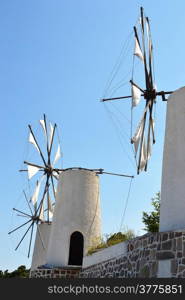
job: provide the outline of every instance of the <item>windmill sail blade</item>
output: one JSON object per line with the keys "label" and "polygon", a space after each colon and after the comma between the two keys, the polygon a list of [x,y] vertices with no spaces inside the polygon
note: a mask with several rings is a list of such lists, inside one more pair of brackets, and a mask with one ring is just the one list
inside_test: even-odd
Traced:
{"label": "windmill sail blade", "polygon": [[137,38],[135,36],[135,44],[134,55],[138,57],[141,61],[145,61],[144,60],[143,54],[141,49]]}
{"label": "windmill sail blade", "polygon": [[50,130],[49,143],[49,149],[51,149],[53,137],[54,132],[54,128],[52,124],[50,122]]}
{"label": "windmill sail blade", "polygon": [[53,210],[53,205],[52,205],[50,197],[48,199],[48,204],[49,214],[49,218],[52,218],[53,216],[54,208]]}
{"label": "windmill sail blade", "polygon": [[155,133],[154,132],[155,122],[153,118],[150,119],[150,124],[152,131],[153,143],[155,143]]}
{"label": "windmill sail blade", "polygon": [[61,156],[60,145],[58,145],[58,147],[53,163],[53,167],[55,165],[58,160],[59,160]]}
{"label": "windmill sail blade", "polygon": [[38,180],[36,186],[33,196],[32,195],[31,200],[34,206],[36,206],[36,204],[38,199],[41,183],[43,178],[42,176],[39,182]]}
{"label": "windmill sail blade", "polygon": [[148,40],[149,40],[149,22],[148,18],[144,18],[144,19],[146,22],[145,21],[146,28],[146,32]]}
{"label": "windmill sail blade", "polygon": [[137,154],[138,148],[141,138],[143,130],[144,122],[144,118],[142,118],[136,130],[136,132],[134,136],[131,141],[134,145],[135,151],[136,155]]}
{"label": "windmill sail blade", "polygon": [[147,150],[147,161],[150,159],[152,151],[151,139],[150,138],[148,143]]}
{"label": "windmill sail blade", "polygon": [[47,132],[46,127],[45,120],[41,120],[39,121],[43,129],[45,135],[47,138]]}
{"label": "windmill sail blade", "polygon": [[41,168],[39,167],[28,165],[27,164],[28,172],[28,179],[30,179],[35,175],[36,175],[39,170],[41,170]]}
{"label": "windmill sail blade", "polygon": [[143,171],[145,167],[147,160],[147,154],[146,145],[145,138],[143,138],[143,142],[141,146],[142,146],[141,151],[141,156],[139,168],[139,171]]}
{"label": "windmill sail blade", "polygon": [[42,204],[40,212],[39,219],[42,221],[44,221],[44,205]]}
{"label": "windmill sail blade", "polygon": [[141,97],[141,93],[140,89],[138,89],[135,85],[131,84],[132,100],[132,107],[133,107],[137,106],[140,102]]}
{"label": "windmill sail blade", "polygon": [[40,151],[34,138],[33,134],[30,132],[29,137],[29,142],[32,143],[39,153],[40,153]]}

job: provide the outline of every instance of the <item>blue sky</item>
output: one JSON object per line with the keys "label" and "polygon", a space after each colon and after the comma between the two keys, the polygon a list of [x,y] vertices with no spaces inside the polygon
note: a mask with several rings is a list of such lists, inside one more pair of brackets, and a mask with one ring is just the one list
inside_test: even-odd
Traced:
{"label": "blue sky", "polygon": [[[147,173],[143,173],[137,176],[133,163],[133,157],[128,141],[126,137],[120,141],[111,119],[106,109],[122,112],[124,116],[121,120],[124,135],[129,135],[130,127],[126,120],[130,117],[129,102],[105,105],[99,101],[103,94],[109,76],[124,43],[137,20],[140,6],[144,6],[145,14],[150,17],[154,48],[155,68],[155,74],[158,90],[174,90],[184,85],[185,70],[184,49],[185,3],[181,0],[148,1],[98,0],[57,0],[51,1],[47,0],[31,1],[0,1],[0,91],[1,111],[0,125],[1,147],[1,194],[0,227],[1,242],[0,251],[0,269],[7,269],[12,270],[23,264],[31,266],[23,248],[15,252],[11,237],[7,234],[12,225],[12,209],[19,200],[23,187],[23,181],[18,171],[25,157],[28,131],[27,127],[28,123],[35,125],[44,113],[54,122],[58,125],[61,141],[63,156],[63,166],[67,168],[73,166],[89,168],[103,168],[108,171],[135,175],[123,224],[126,228],[133,229],[136,234],[143,234],[142,211],[151,211],[151,197],[160,190],[165,121],[166,103],[158,99],[156,115],[156,141]],[[101,200],[103,233],[112,233],[119,230],[129,187],[129,180],[117,177],[101,175]],[[130,47],[125,60],[120,70],[124,76],[131,67],[132,47]],[[117,91],[117,95],[124,95],[128,93],[129,84]],[[129,73],[126,80],[130,80]]]}

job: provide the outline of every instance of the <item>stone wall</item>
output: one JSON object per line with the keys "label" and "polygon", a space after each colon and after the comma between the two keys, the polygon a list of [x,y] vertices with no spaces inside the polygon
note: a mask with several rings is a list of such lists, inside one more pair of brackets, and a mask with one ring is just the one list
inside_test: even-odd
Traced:
{"label": "stone wall", "polygon": [[[60,278],[103,278],[107,277],[112,278],[149,278],[164,277],[185,278],[185,231],[176,231],[174,232],[169,232],[150,234],[146,234],[126,242],[120,243],[120,246],[123,250],[123,254],[107,260],[105,259],[98,263],[96,263],[97,259],[94,259],[94,265],[93,262],[93,255],[95,258],[96,253],[92,255],[91,260],[92,265],[90,265],[81,269],[73,267],[64,268],[38,269],[31,272],[30,277]],[[101,250],[103,255],[104,251],[108,252],[108,248]],[[111,248],[115,246],[110,247],[110,252],[112,252]]]}
{"label": "stone wall", "polygon": [[67,268],[39,268],[30,272],[30,278],[77,278],[79,277],[79,273],[81,269],[82,268],[76,267],[71,267]]}
{"label": "stone wall", "polygon": [[163,233],[147,234],[129,241],[127,245],[127,254],[95,265],[90,266],[84,269],[80,272],[79,276],[83,278],[93,278],[104,277],[125,278],[131,277],[144,278],[167,277],[181,277],[185,278],[185,232],[167,232]]}

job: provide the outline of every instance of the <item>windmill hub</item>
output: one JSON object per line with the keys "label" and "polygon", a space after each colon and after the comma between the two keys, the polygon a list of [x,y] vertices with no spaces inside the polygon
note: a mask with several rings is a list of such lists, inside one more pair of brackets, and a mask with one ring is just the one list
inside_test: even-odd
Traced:
{"label": "windmill hub", "polygon": [[155,99],[157,95],[156,94],[156,90],[154,89],[150,90],[145,90],[144,93],[144,98],[148,100],[152,99],[153,101]]}
{"label": "windmill hub", "polygon": [[40,220],[39,216],[34,216],[33,215],[32,220],[38,222],[36,221],[40,221]]}
{"label": "windmill hub", "polygon": [[44,169],[45,173],[45,174],[50,175],[52,175],[53,169],[51,165],[46,165],[48,166]]}

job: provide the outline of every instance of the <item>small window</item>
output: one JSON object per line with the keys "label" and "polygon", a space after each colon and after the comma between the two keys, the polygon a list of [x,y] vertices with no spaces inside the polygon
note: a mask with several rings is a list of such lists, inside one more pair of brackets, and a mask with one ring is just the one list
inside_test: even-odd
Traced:
{"label": "small window", "polygon": [[81,266],[82,265],[83,257],[84,240],[83,236],[80,232],[76,231],[77,232],[73,232],[70,239],[69,256],[69,260],[68,265],[77,265]]}

